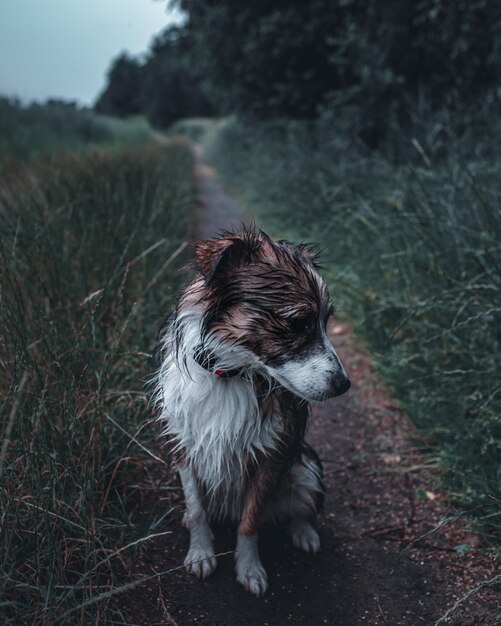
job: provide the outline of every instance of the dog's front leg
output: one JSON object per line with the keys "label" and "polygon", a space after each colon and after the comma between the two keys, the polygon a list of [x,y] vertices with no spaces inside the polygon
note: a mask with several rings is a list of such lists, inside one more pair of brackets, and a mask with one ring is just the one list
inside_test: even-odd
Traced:
{"label": "dog's front leg", "polygon": [[268,581],[267,574],[260,560],[258,549],[258,531],[268,499],[274,491],[278,482],[278,474],[269,467],[269,471],[260,472],[255,478],[247,494],[243,515],[238,528],[236,553],[235,555],[237,580],[249,591],[255,595],[260,596],[264,594],[268,587]]}
{"label": "dog's front leg", "polygon": [[186,502],[186,509],[183,520],[184,525],[190,532],[190,546],[184,564],[187,571],[202,579],[206,578],[212,574],[216,567],[216,561],[213,543],[213,537],[201,499],[196,479],[190,467],[183,467],[179,471]]}
{"label": "dog's front leg", "polygon": [[236,573],[238,582],[242,584],[245,588],[256,596],[260,596],[264,594],[268,587],[267,573],[262,564],[259,556],[258,547],[258,534],[256,530],[255,534],[248,535],[238,532],[237,539],[236,556]]}

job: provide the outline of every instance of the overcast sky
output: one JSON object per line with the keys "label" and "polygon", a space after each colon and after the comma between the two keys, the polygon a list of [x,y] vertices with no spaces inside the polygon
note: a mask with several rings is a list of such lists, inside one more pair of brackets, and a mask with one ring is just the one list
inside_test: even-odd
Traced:
{"label": "overcast sky", "polygon": [[168,23],[179,20],[179,16],[166,11],[167,1],[141,0],[0,0],[0,95],[19,96],[23,101],[42,100],[51,97],[77,100],[83,104],[92,104],[105,82],[105,75],[113,57],[125,50],[134,54],[145,52],[153,36],[163,30]]}

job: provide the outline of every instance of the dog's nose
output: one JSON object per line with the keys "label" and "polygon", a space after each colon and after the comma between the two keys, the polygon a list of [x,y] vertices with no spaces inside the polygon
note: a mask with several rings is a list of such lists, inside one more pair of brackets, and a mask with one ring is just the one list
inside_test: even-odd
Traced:
{"label": "dog's nose", "polygon": [[334,380],[332,387],[332,396],[336,397],[342,395],[350,389],[351,385],[351,381],[346,377],[341,378],[343,379],[338,379]]}

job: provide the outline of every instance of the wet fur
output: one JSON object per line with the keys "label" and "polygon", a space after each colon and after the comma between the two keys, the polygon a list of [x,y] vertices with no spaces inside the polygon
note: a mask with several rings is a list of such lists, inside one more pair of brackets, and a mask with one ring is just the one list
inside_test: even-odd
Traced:
{"label": "wet fur", "polygon": [[[326,286],[318,272],[313,255],[303,246],[294,246],[287,242],[274,242],[256,228],[238,233],[226,233],[220,238],[198,243],[196,248],[197,274],[183,292],[175,311],[160,335],[161,364],[156,380],[155,400],[181,476],[187,506],[184,522],[190,533],[190,547],[185,563],[188,570],[202,578],[212,573],[216,565],[209,521],[226,518],[238,522],[236,561],[237,579],[252,593],[260,595],[267,590],[267,577],[257,551],[257,535],[260,524],[267,521],[288,522],[293,544],[313,553],[319,548],[318,536],[312,524],[322,502],[324,490],[320,460],[304,440],[309,411],[308,400],[342,394],[349,386],[346,374],[326,336],[325,325],[332,308]],[[215,372],[230,372],[231,377],[221,379]]]}

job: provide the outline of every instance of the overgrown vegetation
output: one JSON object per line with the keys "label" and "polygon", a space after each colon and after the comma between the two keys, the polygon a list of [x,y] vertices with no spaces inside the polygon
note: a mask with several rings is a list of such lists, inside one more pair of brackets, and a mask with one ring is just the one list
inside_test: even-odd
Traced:
{"label": "overgrown vegetation", "polygon": [[151,467],[158,473],[162,465],[147,452],[155,435],[149,414],[144,384],[153,367],[148,354],[158,330],[159,318],[169,307],[177,287],[190,207],[194,199],[191,151],[181,142],[114,152],[99,151],[52,160],[51,164],[32,167],[10,164],[0,172],[0,426],[3,442],[0,453],[0,621],[4,624],[85,624],[124,621],[113,601],[113,591],[126,580],[133,561],[150,535],[164,530],[160,522],[169,512],[168,491],[160,509],[152,507],[146,516],[134,516],[135,510],[144,510]]}
{"label": "overgrown vegetation", "polygon": [[501,229],[501,162],[492,158],[500,133],[491,127],[491,139],[476,144],[470,135],[454,140],[450,133],[432,134],[436,124],[428,124],[429,134],[418,139],[399,131],[398,160],[370,151],[329,120],[312,124],[286,122],[247,124],[233,120],[211,144],[211,156],[230,187],[243,194],[251,210],[257,210],[259,220],[277,236],[317,242],[324,251],[323,258],[341,317],[355,321],[355,330],[367,338],[386,377],[430,446],[429,451],[442,462],[452,498],[476,518],[486,537],[499,536],[501,529],[501,389],[499,377],[499,355],[501,351],[501,276],[500,253]]}
{"label": "overgrown vegetation", "polygon": [[100,145],[121,146],[143,143],[153,138],[154,132],[144,118],[130,119],[126,121],[97,114],[90,110],[77,107],[74,103],[53,100],[43,104],[34,103],[28,106],[23,106],[15,100],[0,97],[0,163],[8,159],[33,160],[62,151],[78,151]]}

